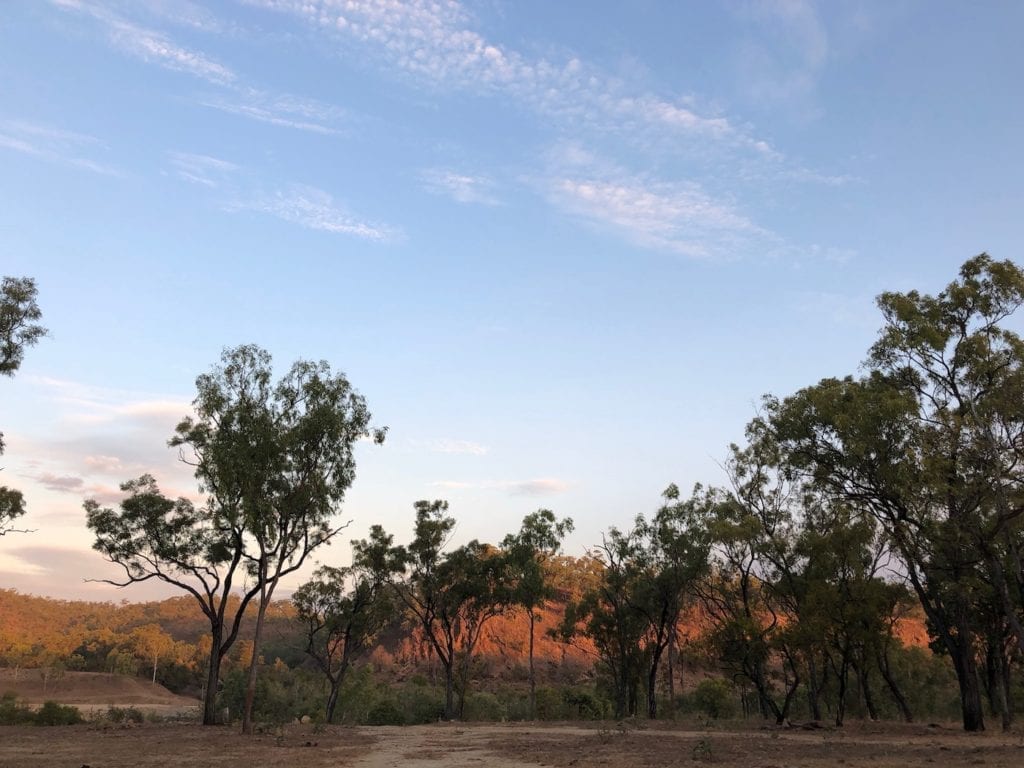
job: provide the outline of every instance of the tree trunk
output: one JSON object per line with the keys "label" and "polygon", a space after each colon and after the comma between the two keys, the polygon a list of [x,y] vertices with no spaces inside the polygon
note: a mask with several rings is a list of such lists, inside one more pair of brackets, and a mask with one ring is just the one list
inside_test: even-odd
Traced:
{"label": "tree trunk", "polygon": [[152,684],[155,685],[156,683],[157,672],[158,662],[159,656],[155,654],[154,659],[152,675]]}
{"label": "tree trunk", "polygon": [[959,641],[951,643],[956,650],[952,655],[959,686],[962,714],[964,729],[969,732],[984,731],[985,729],[977,664],[973,651],[968,643],[965,649]]}
{"label": "tree trunk", "polygon": [[812,718],[816,721],[820,721],[822,718],[820,704],[820,691],[817,676],[816,662],[813,651],[808,654],[808,670],[809,676],[807,690],[809,707]]}
{"label": "tree trunk", "polygon": [[657,700],[656,696],[657,680],[657,675],[663,650],[663,646],[656,645],[653,651],[648,676],[647,705],[647,712],[648,718],[653,720],[657,718]]}
{"label": "tree trunk", "polygon": [[327,724],[333,724],[335,715],[336,706],[338,701],[341,684],[340,677],[335,680],[331,680],[330,690],[326,706],[325,717]]}
{"label": "tree trunk", "polygon": [[442,662],[445,672],[445,700],[444,719],[450,721],[454,719],[454,658],[449,663]]}
{"label": "tree trunk", "polygon": [[905,722],[909,723],[913,722],[913,715],[908,703],[891,672],[890,664],[887,651],[887,650],[879,650],[877,658],[879,669],[887,685],[892,696],[900,710]]}
{"label": "tree trunk", "polygon": [[529,649],[528,653],[529,669],[529,714],[531,720],[536,720],[537,715],[536,710],[536,685],[534,655],[535,637],[535,623],[536,617],[532,607],[528,607],[529,617]]}
{"label": "tree trunk", "polygon": [[869,717],[871,721],[878,721],[879,717],[870,685],[869,672],[867,666],[862,663],[856,667],[862,695]]}
{"label": "tree trunk", "polygon": [[204,693],[203,716],[203,725],[217,725],[217,712],[216,708],[222,652],[221,648],[223,633],[223,628],[217,624],[211,628],[211,648],[208,666],[206,687]]}
{"label": "tree trunk", "polygon": [[668,695],[669,717],[674,719],[675,715],[675,672],[674,657],[676,654],[676,628],[674,624],[670,633],[667,651],[667,683]]}
{"label": "tree trunk", "polygon": [[839,669],[836,670],[838,681],[838,693],[835,723],[836,727],[842,727],[845,719],[846,703],[846,696],[848,680],[848,660],[844,652],[844,656]]}
{"label": "tree trunk", "polygon": [[242,731],[243,735],[254,735],[254,720],[252,714],[255,698],[260,646],[267,607],[271,600],[280,577],[276,574],[273,579],[262,589],[253,639],[252,657],[249,665],[244,705]]}

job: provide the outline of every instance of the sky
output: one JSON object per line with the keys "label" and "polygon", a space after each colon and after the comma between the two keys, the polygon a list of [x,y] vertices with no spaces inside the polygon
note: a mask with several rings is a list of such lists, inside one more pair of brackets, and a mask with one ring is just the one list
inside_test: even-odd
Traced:
{"label": "sky", "polygon": [[856,374],[881,322],[873,298],[884,290],[940,291],[973,254],[1018,259],[1024,219],[1022,3],[930,0],[541,2],[530,0],[243,0],[204,4],[182,0],[8,0],[0,11],[0,274],[35,278],[48,335],[32,348],[14,379],[0,379],[0,425],[7,443],[0,480],[26,494],[25,532],[0,538],[0,587],[65,598],[139,600],[173,594],[150,583],[119,589],[90,580],[117,576],[91,546],[82,505],[87,497],[116,505],[119,484],[149,471],[169,495],[196,496],[196,482],[166,443],[193,400],[195,376],[210,370],[224,348],[252,342],[269,350],[281,374],[297,359],[326,360],[365,396],[377,424],[390,427],[384,446],[359,445],[357,479],[337,519],[353,522],[316,560],[340,566],[374,522],[408,542],[415,500],[445,498],[458,522],[455,540],[499,540],[539,507],[575,519],[565,552],[580,556],[609,529],[656,510],[667,485],[723,484],[721,463],[766,394],[785,395],[824,377]]}

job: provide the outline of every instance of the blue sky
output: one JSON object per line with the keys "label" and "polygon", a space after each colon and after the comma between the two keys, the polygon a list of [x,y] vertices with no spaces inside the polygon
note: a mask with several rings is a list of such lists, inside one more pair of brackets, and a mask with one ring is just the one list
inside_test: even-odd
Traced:
{"label": "blue sky", "polygon": [[[16,379],[0,381],[0,424],[8,442],[3,481],[26,492],[32,533],[0,539],[0,584],[40,594],[138,600],[156,593],[143,587],[121,592],[80,579],[109,575],[84,526],[83,498],[115,499],[117,484],[150,470],[170,493],[193,494],[194,482],[164,444],[193,397],[193,382],[228,346],[256,342],[271,351],[281,371],[297,358],[325,359],[347,374],[391,433],[386,445],[361,450],[358,479],[342,514],[358,537],[375,521],[407,538],[417,498],[449,498],[460,538],[499,539],[539,506],[576,519],[566,551],[579,555],[608,528],[655,509],[666,485],[722,482],[719,463],[766,391],[782,395],[825,376],[854,373],[879,325],[872,298],[885,289],[940,290],[970,255],[1017,258],[1024,218],[1020,31],[1024,6],[1016,2],[546,2],[501,0],[417,2],[258,0],[204,4],[166,0],[6,2],[0,29],[0,274],[35,277],[50,336],[32,349]],[[346,535],[320,558],[335,565],[349,556]]]}

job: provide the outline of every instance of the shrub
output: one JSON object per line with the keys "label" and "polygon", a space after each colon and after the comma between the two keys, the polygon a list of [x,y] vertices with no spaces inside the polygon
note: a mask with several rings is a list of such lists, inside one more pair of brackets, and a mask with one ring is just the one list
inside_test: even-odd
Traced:
{"label": "shrub", "polygon": [[85,722],[82,714],[76,707],[59,704],[53,701],[46,701],[35,714],[34,723],[41,726],[73,725]]}
{"label": "shrub", "polygon": [[720,678],[707,678],[699,683],[693,694],[693,701],[696,708],[709,717],[716,719],[734,717],[736,712],[736,702],[730,685],[724,680]]}
{"label": "shrub", "polygon": [[17,700],[17,694],[13,692],[5,692],[0,699],[0,725],[12,725],[25,724],[34,722],[34,714],[30,708],[24,703]]}
{"label": "shrub", "polygon": [[429,687],[415,683],[410,686],[406,686],[401,695],[401,699],[405,722],[409,724],[424,724],[436,722],[443,717],[444,709],[444,691],[436,687]]}
{"label": "shrub", "polygon": [[505,707],[494,694],[487,692],[470,693],[466,700],[463,717],[467,721],[500,721],[506,718],[507,714]]}
{"label": "shrub", "polygon": [[583,719],[600,719],[606,716],[608,711],[607,701],[585,689],[573,688],[563,690],[562,697],[564,703],[573,709],[574,716]]}
{"label": "shrub", "polygon": [[145,716],[141,711],[134,707],[129,707],[123,708],[114,706],[110,706],[107,711],[106,718],[113,723],[122,723],[129,722],[142,724],[145,720]]}
{"label": "shrub", "polygon": [[397,703],[389,698],[382,698],[373,705],[366,714],[365,724],[370,725],[405,725],[405,718],[402,712],[398,707]]}

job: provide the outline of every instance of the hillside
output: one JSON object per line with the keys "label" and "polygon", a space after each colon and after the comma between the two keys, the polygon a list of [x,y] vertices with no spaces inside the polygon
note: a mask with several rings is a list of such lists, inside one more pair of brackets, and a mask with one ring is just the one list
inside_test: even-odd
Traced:
{"label": "hillside", "polygon": [[174,694],[161,685],[123,675],[89,672],[66,672],[45,677],[40,670],[26,670],[0,669],[0,693],[14,692],[17,697],[33,706],[37,706],[47,700],[74,705],[85,710],[104,708],[112,705],[123,707],[131,706],[144,710],[165,712],[194,710],[199,704],[198,700]]}

